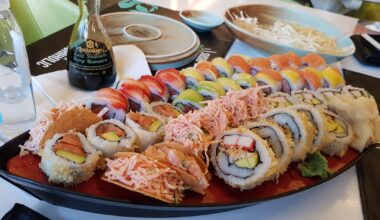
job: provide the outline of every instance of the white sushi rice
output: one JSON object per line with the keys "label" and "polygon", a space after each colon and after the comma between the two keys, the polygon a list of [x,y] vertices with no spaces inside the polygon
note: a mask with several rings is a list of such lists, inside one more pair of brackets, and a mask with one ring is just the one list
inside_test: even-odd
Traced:
{"label": "white sushi rice", "polygon": [[311,153],[318,151],[319,151],[326,146],[329,141],[328,136],[329,134],[326,122],[326,120],[321,111],[309,105],[301,104],[297,105],[296,105],[289,107],[295,110],[299,113],[304,113],[308,120],[316,130],[316,134],[313,139],[313,145],[310,152]]}
{"label": "white sushi rice", "polygon": [[297,161],[304,160],[306,157],[307,153],[312,152],[311,146],[313,145],[313,141],[316,131],[313,127],[311,123],[306,119],[304,115],[298,113],[294,110],[290,108],[281,108],[277,109],[274,109],[266,113],[262,117],[263,119],[267,119],[276,123],[283,127],[287,127],[291,131],[294,144],[294,151],[292,159],[293,161]]}
{"label": "white sushi rice", "polygon": [[264,120],[258,122],[250,122],[244,126],[260,136],[262,138],[268,141],[269,145],[275,154],[277,161],[278,165],[273,175],[277,176],[285,172],[292,160],[294,142],[286,135],[284,130],[279,126],[274,123]]}
{"label": "white sushi rice", "polygon": [[[88,140],[93,147],[101,152],[104,157],[110,157],[116,153],[119,152],[133,151],[134,144],[136,140],[136,135],[133,130],[121,122],[117,120],[113,119],[108,119],[95,124],[86,129],[86,135]],[[96,135],[96,128],[103,124],[108,124],[106,123],[114,124],[125,132],[126,136],[121,138],[121,140],[117,142],[108,141]]]}
{"label": "white sushi rice", "polygon": [[86,160],[83,164],[79,164],[56,155],[54,151],[53,152],[53,147],[57,142],[65,134],[57,134],[51,139],[46,142],[42,151],[41,158],[40,167],[42,170],[48,177],[49,182],[59,184],[63,184],[66,186],[75,185],[88,180],[94,175],[97,164],[99,158],[99,154],[88,142],[86,138],[83,134],[76,132],[71,133],[78,136],[83,146],[83,148],[87,154]]}
{"label": "white sushi rice", "polygon": [[152,114],[146,113],[141,113],[140,111],[141,114],[154,117],[159,120],[162,124],[160,128],[155,132],[153,132],[146,130],[137,123],[130,119],[127,114],[125,123],[135,132],[136,136],[136,144],[139,148],[141,152],[145,151],[145,149],[149,146],[159,142],[163,140],[164,134],[164,122],[159,118]]}
{"label": "white sushi rice", "polygon": [[219,143],[213,144],[211,148],[211,160],[214,167],[216,171],[216,175],[224,180],[228,184],[233,187],[238,188],[241,190],[246,190],[251,189],[260,184],[264,181],[271,177],[274,171],[277,164],[274,153],[268,146],[267,142],[261,138],[257,135],[247,129],[240,128],[238,129],[233,129],[226,131],[217,137],[217,140],[222,139],[224,135],[238,134],[252,137],[255,141],[255,148],[259,156],[259,162],[254,169],[243,168],[237,167],[234,163],[230,163],[228,156],[225,152],[219,149],[221,147]]}

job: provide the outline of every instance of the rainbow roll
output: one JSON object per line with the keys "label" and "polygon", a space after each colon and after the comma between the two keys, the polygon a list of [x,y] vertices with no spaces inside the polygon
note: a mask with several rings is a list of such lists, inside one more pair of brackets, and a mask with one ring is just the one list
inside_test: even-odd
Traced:
{"label": "rainbow roll", "polygon": [[211,62],[207,61],[202,61],[198,63],[197,63],[195,67],[197,69],[204,75],[205,80],[212,81],[216,81],[220,76],[220,75],[217,69]]}
{"label": "rainbow roll", "polygon": [[230,78],[232,76],[233,72],[233,70],[230,64],[224,59],[220,57],[216,57],[218,58],[214,58],[211,62],[217,69],[221,77],[225,77]]}
{"label": "rainbow roll", "polygon": [[176,107],[175,108],[179,110],[180,112],[185,113],[202,108],[203,106],[202,102],[204,101],[204,97],[196,91],[191,89],[187,89],[183,91],[182,91],[175,99],[172,104]]}
{"label": "rainbow roll", "polygon": [[313,53],[310,53],[302,57],[302,65],[305,67],[312,67],[318,70],[326,69],[327,65],[325,61],[324,58],[317,54]]}
{"label": "rainbow roll", "polygon": [[255,76],[257,84],[261,86],[268,86],[268,87],[263,89],[263,92],[268,95],[269,94],[280,91],[282,86],[282,78],[280,74],[276,71],[268,69],[266,69],[260,72]]}
{"label": "rainbow roll", "polygon": [[280,55],[276,54],[269,57],[267,58],[270,60],[272,69],[276,71],[279,71],[287,67],[289,67],[289,63],[287,57],[284,55]]}
{"label": "rainbow roll", "polygon": [[299,69],[302,65],[302,61],[301,57],[300,57],[295,53],[290,51],[287,53],[282,55],[285,56],[288,61],[289,66],[292,68]]}
{"label": "rainbow roll", "polygon": [[225,91],[223,87],[219,84],[215,82],[209,81],[204,81],[200,82],[196,90],[197,92],[203,96],[205,100],[212,100],[220,97],[225,95]]}
{"label": "rainbow roll", "polygon": [[237,73],[232,76],[232,80],[236,81],[240,86],[241,88],[245,89],[253,87],[257,86],[256,85],[256,79],[251,75],[247,73]]}
{"label": "rainbow roll", "polygon": [[151,94],[151,101],[160,101],[167,102],[169,98],[169,93],[167,88],[163,83],[153,76],[148,75],[144,75],[143,77],[142,75],[138,81],[142,83],[147,87]]}
{"label": "rainbow roll", "polygon": [[219,78],[218,78],[216,82],[222,86],[224,88],[225,92],[229,92],[227,91],[231,90],[235,91],[240,90],[242,89],[239,84],[235,81],[229,78],[223,77]]}
{"label": "rainbow roll", "polygon": [[251,67],[248,63],[246,59],[242,56],[238,55],[233,55],[226,61],[232,66],[234,74],[235,73],[250,73],[251,69]]}
{"label": "rainbow roll", "polygon": [[129,102],[130,110],[135,111],[140,111],[143,104],[146,103],[150,103],[151,99],[151,93],[147,87],[142,83],[130,78],[129,79],[123,80],[119,86],[118,90],[121,92],[128,101]]}
{"label": "rainbow roll", "polygon": [[296,90],[303,89],[305,85],[305,80],[301,74],[301,73],[294,69],[288,68],[287,68],[280,71],[280,74],[283,79],[282,82],[282,91],[286,93],[290,94],[290,92]]}
{"label": "rainbow roll", "polygon": [[181,74],[185,76],[186,80],[187,88],[192,89],[196,89],[199,83],[200,82],[205,80],[204,75],[198,70],[194,68],[190,67],[189,68],[183,69],[180,72]]}
{"label": "rainbow roll", "polygon": [[321,75],[316,69],[309,67],[307,67],[300,71],[301,74],[305,80],[305,88],[311,90],[315,91],[321,87],[322,85],[322,79]]}
{"label": "rainbow roll", "polygon": [[165,70],[160,70],[156,73],[155,77],[160,81],[167,87],[169,94],[169,99],[170,101],[174,100],[177,95],[182,91],[186,89],[186,80],[184,76],[179,73],[180,72],[175,69],[163,69]]}
{"label": "rainbow roll", "polygon": [[269,60],[269,59],[261,57],[259,58],[253,58],[248,61],[250,62],[248,62],[251,67],[251,75],[255,76],[257,73],[265,69],[271,69],[271,64]]}
{"label": "rainbow roll", "polygon": [[330,68],[325,68],[325,69],[321,71],[321,74],[323,79],[323,83],[322,87],[325,88],[329,88],[340,89],[345,85],[345,81],[343,77],[339,71],[333,68],[328,67]]}

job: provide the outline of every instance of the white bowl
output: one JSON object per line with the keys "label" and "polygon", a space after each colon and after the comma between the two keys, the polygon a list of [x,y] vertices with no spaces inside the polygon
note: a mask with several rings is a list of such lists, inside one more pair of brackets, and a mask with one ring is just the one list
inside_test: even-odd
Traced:
{"label": "white bowl", "polygon": [[214,15],[213,14],[198,10],[185,10],[180,12],[180,16],[187,25],[191,27],[196,31],[201,32],[206,32],[211,30],[217,27],[223,23],[223,20]]}

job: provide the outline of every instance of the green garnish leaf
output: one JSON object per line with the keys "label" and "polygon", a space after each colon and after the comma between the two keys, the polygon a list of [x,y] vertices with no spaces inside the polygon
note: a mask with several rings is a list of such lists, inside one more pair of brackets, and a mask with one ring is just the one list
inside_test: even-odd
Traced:
{"label": "green garnish leaf", "polygon": [[314,152],[316,153],[309,154],[306,159],[306,160],[299,164],[298,167],[303,177],[319,177],[323,179],[327,178],[333,174],[333,173],[328,167],[328,162],[326,158],[319,152]]}

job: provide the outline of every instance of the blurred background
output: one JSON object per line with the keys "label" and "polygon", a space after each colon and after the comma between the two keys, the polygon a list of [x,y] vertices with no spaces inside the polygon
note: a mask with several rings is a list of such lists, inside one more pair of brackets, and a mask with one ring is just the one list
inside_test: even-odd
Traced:
{"label": "blurred background", "polygon": [[[78,16],[79,11],[77,7],[77,0],[11,0],[11,7],[14,14],[22,29],[25,38],[26,44],[30,44],[70,25],[75,23]],[[371,21],[380,21],[380,0],[297,0],[283,0],[285,1],[330,11],[358,18],[362,20]],[[178,5],[179,7],[178,1],[181,1],[181,5],[193,6],[197,2],[200,4],[207,3],[211,0],[206,1],[186,0],[152,0],[148,1],[141,1],[153,4],[170,6],[171,9],[175,10],[179,10]],[[119,0],[101,0],[101,8],[106,8],[118,2]],[[126,2],[133,2],[136,0],[120,0]],[[243,1],[247,3],[248,1]]]}

